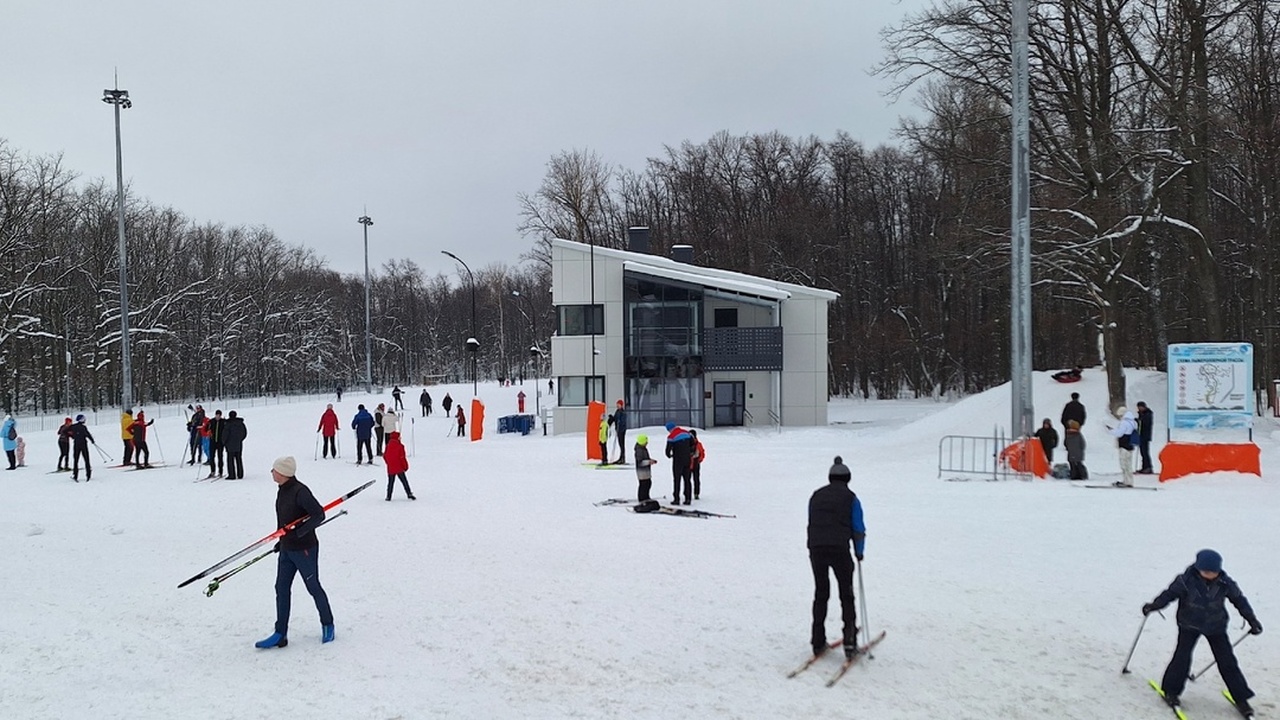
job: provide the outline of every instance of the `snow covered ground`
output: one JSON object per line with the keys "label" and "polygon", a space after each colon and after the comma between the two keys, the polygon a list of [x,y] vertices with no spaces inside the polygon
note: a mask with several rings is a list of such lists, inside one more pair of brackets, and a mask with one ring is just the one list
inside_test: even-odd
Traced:
{"label": "snow covered ground", "polygon": [[[633,471],[584,468],[585,436],[497,435],[497,416],[514,411],[517,388],[482,387],[488,430],[482,443],[447,437],[451,421],[437,415],[412,424],[410,481],[419,500],[383,501],[385,474],[352,464],[350,433],[343,433],[343,460],[313,460],[316,426],[326,398],[287,405],[205,405],[239,410],[248,425],[245,480],[195,483],[196,470],[174,464],[181,453],[181,415],[169,408],[157,423],[169,467],[139,472],[98,468],[88,485],[57,473],[53,430],[26,431],[28,468],[0,473],[4,583],[0,583],[0,718],[767,718],[790,717],[933,718],[1155,718],[1165,714],[1144,679],[1159,676],[1172,651],[1175,622],[1152,617],[1131,664],[1133,676],[1119,673],[1147,602],[1206,546],[1218,549],[1269,631],[1237,648],[1261,714],[1274,716],[1280,689],[1280,575],[1275,570],[1280,458],[1276,424],[1263,418],[1255,432],[1268,477],[1219,474],[1180,479],[1151,492],[1078,489],[1067,481],[945,482],[937,477],[938,440],[943,434],[980,434],[1009,421],[1008,386],[955,403],[835,401],[826,428],[706,430],[701,509],[738,516],[712,520],[636,514],[592,502],[636,494]],[[864,574],[871,630],[889,632],[872,659],[828,690],[822,682],[839,663],[833,655],[794,680],[784,675],[806,656],[812,583],[805,546],[806,502],[838,453],[851,468],[869,525]],[[323,503],[372,478],[379,483],[344,506],[350,514],[321,529],[321,574],[336,616],[337,642],[321,646],[314,605],[296,582],[289,648],[265,651],[252,648],[273,626],[274,557],[251,567],[206,598],[203,581],[178,590],[177,583],[274,529],[271,459],[295,454],[300,476]],[[1070,391],[1079,391],[1089,410],[1087,462],[1094,473],[1116,472],[1113,447],[1104,434],[1105,380],[1089,370],[1081,383],[1063,386],[1036,374],[1037,416],[1056,420]],[[1212,670],[1184,693],[1184,708],[1194,718],[1232,718]],[[1164,436],[1164,375],[1130,370],[1130,404],[1146,399]],[[116,426],[106,413],[92,429],[104,449],[119,458]],[[368,397],[352,392],[337,406],[344,424]],[[435,397],[470,398],[470,386],[432,387]],[[654,473],[657,494],[671,493],[665,463]],[[647,429],[659,454],[663,431]],[[829,633],[839,632],[834,599]],[[1194,668],[1209,661],[1202,643]]]}

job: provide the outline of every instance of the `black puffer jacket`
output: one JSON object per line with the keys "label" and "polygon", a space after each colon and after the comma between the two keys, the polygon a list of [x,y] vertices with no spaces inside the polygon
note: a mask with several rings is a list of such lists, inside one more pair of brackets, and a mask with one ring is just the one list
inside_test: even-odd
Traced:
{"label": "black puffer jacket", "polygon": [[279,486],[276,502],[276,510],[278,527],[283,527],[305,515],[308,519],[285,534],[280,541],[280,549],[286,551],[311,549],[318,546],[318,539],[314,530],[326,519],[323,507],[315,498],[309,488],[293,477]]}
{"label": "black puffer jacket", "polygon": [[1195,630],[1207,636],[1226,633],[1229,618],[1224,603],[1229,599],[1246,621],[1255,616],[1250,604],[1237,585],[1224,571],[1212,580],[1205,580],[1193,564],[1173,580],[1167,589],[1158,595],[1151,603],[1154,610],[1162,609],[1176,599],[1179,603],[1176,616],[1178,626]]}
{"label": "black puffer jacket", "polygon": [[224,422],[222,429],[222,435],[224,447],[228,452],[237,453],[242,452],[243,447],[243,443],[247,436],[247,428],[242,418],[238,417],[228,417]]}

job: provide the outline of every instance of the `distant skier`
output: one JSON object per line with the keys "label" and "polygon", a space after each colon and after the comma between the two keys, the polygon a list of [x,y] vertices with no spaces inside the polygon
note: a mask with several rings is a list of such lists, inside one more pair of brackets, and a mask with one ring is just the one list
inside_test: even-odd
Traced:
{"label": "distant skier", "polygon": [[374,456],[370,443],[375,423],[373,416],[367,411],[364,405],[360,404],[357,412],[352,421],[351,426],[355,431],[356,435],[357,465],[361,464],[365,452],[368,456],[368,462],[372,465]]}
{"label": "distant skier", "polygon": [[13,470],[17,468],[16,451],[18,434],[16,425],[16,421],[11,415],[6,414],[2,425],[0,425],[0,435],[3,439],[3,445],[9,464],[6,470]]}
{"label": "distant skier", "polygon": [[397,386],[393,386],[392,394],[394,403],[393,405],[393,409],[398,410],[404,410],[404,405],[402,399],[402,390]]}
{"label": "distant skier", "polygon": [[317,432],[321,434],[323,446],[322,457],[327,458],[331,452],[336,459],[337,456],[336,441],[335,437],[339,426],[339,421],[332,404],[328,404],[320,420]]}
{"label": "distant skier", "polygon": [[341,383],[338,383],[335,388],[336,394],[336,401],[340,403],[342,398],[343,391],[343,387]]}
{"label": "distant skier", "polygon": [[453,400],[447,392],[443,399],[441,404],[444,412],[447,417],[450,414],[452,405],[453,405]]}
{"label": "distant skier", "polygon": [[599,466],[605,466],[609,464],[608,455],[608,443],[610,422],[611,418],[602,417],[598,426],[597,439],[600,452],[600,459]]}
{"label": "distant skier", "polygon": [[658,461],[651,458],[647,447],[648,443],[648,435],[640,434],[633,449],[633,454],[638,484],[637,496],[640,501],[649,500],[652,483],[652,474],[651,467]]}
{"label": "distant skier", "polygon": [[122,413],[120,421],[121,429],[121,437],[123,444],[123,452],[122,465],[127,466],[133,463],[133,459],[134,445],[132,428],[134,424],[134,418],[131,409],[124,409]]}
{"label": "distant skier", "polygon": [[385,403],[379,403],[376,408],[373,416],[375,424],[373,430],[376,437],[376,452],[379,457],[383,455],[385,432],[383,422],[385,410]]}
{"label": "distant skier", "polygon": [[[854,559],[861,563],[865,547],[865,528],[862,505],[856,494],[848,488],[852,473],[837,455],[828,475],[829,483],[812,494],[808,506],[807,544],[815,585],[812,613],[811,644],[815,656],[822,655],[828,648],[825,626],[830,590],[829,571],[834,573],[842,609],[843,631],[843,648],[847,658],[851,659],[858,653],[857,634],[857,616],[853,589]],[[849,545],[852,540],[855,558],[850,558]]]}
{"label": "distant skier", "polygon": [[70,454],[71,438],[68,433],[73,423],[72,417],[66,417],[63,424],[57,429],[57,442],[60,455],[59,455],[57,471],[71,470]]}
{"label": "distant skier", "polygon": [[1051,468],[1053,461],[1053,451],[1058,445],[1059,437],[1049,418],[1043,418],[1042,425],[1033,435],[1039,440],[1048,462]]}
{"label": "distant skier", "polygon": [[466,433],[466,426],[467,422],[462,405],[460,403],[456,409],[457,437],[465,437]]}
{"label": "distant skier", "polygon": [[154,420],[146,420],[144,411],[139,411],[131,427],[132,441],[134,449],[134,469],[152,468],[149,459],[149,449],[146,438],[148,427],[154,424]]}
{"label": "distant skier", "polygon": [[626,434],[628,427],[628,414],[622,399],[616,400],[616,409],[610,418],[614,431],[619,449],[619,457],[615,462],[618,464],[625,464],[625,446]]}
{"label": "distant skier", "polygon": [[692,446],[691,461],[691,475],[693,487],[693,496],[695,500],[700,499],[700,473],[701,467],[706,458],[705,449],[698,437],[696,429],[690,429]]}
{"label": "distant skier", "polygon": [[419,401],[422,412],[422,417],[430,416],[432,400],[428,391],[424,388],[420,395]]}
{"label": "distant skier", "polygon": [[1198,552],[1194,563],[1172,581],[1168,588],[1142,607],[1144,616],[1163,608],[1176,599],[1179,603],[1176,615],[1178,635],[1174,654],[1163,676],[1161,687],[1167,703],[1176,709],[1190,672],[1193,649],[1203,634],[1211,649],[1221,676],[1239,712],[1249,718],[1253,712],[1248,700],[1255,697],[1240,669],[1227,633],[1229,617],[1224,602],[1230,600],[1255,636],[1262,633],[1262,626],[1240,588],[1222,569],[1222,556],[1214,550],[1205,549]]}
{"label": "distant skier", "polygon": [[222,477],[224,473],[224,461],[225,439],[224,435],[225,421],[223,417],[222,410],[218,409],[208,423],[209,448],[206,454],[210,471],[207,478]]}
{"label": "distant skier", "polygon": [[1154,474],[1150,451],[1150,447],[1153,437],[1154,413],[1142,400],[1136,404],[1137,410],[1137,419],[1139,435],[1139,449],[1141,458],[1140,469],[1135,472],[1138,474]]}
{"label": "distant skier", "polygon": [[226,479],[244,479],[244,467],[242,455],[244,441],[247,436],[247,429],[242,418],[237,416],[237,411],[233,410],[228,413],[223,428],[223,441],[226,454]]}
{"label": "distant skier", "polygon": [[393,492],[395,480],[399,478],[409,500],[416,500],[407,480],[407,473],[409,466],[404,446],[400,439],[400,433],[394,431],[388,434],[383,456],[388,480],[387,479],[386,501],[391,501]]}
{"label": "distant skier", "polygon": [[188,465],[193,465],[197,462],[203,462],[204,452],[203,454],[202,430],[206,420],[206,415],[202,405],[196,404],[193,412],[186,425],[189,435],[189,456]]}
{"label": "distant skier", "polygon": [[80,458],[83,457],[86,483],[91,479],[91,467],[88,447],[89,443],[97,444],[92,435],[85,425],[85,417],[82,413],[75,417],[75,422],[67,432],[73,443],[72,477],[78,483],[79,465]]}
{"label": "distant skier", "polygon": [[1134,487],[1132,460],[1134,445],[1132,436],[1137,433],[1137,423],[1134,414],[1122,405],[1117,407],[1114,414],[1119,421],[1117,425],[1108,428],[1109,434],[1117,439],[1118,457],[1122,478],[1112,484],[1118,487]]}
{"label": "distant skier", "polygon": [[692,502],[691,467],[693,447],[692,436],[688,431],[678,426],[673,422],[667,422],[665,426],[668,432],[664,454],[672,460],[673,488],[673,505],[680,504],[680,490],[683,482],[684,494],[684,504],[688,506]]}

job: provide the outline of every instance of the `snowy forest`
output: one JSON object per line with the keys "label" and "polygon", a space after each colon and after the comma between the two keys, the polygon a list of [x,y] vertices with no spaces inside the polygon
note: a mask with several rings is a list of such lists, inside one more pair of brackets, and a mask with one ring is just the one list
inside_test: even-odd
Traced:
{"label": "snowy forest", "polygon": [[[829,378],[832,394],[889,397],[978,392],[1009,379],[1009,14],[1006,0],[959,0],[937,4],[884,31],[885,56],[876,70],[919,107],[892,144],[869,148],[842,132],[831,138],[720,134],[658,148],[643,168],[618,167],[588,149],[552,156],[540,187],[494,203],[519,203],[522,263],[476,268],[480,376],[490,378],[547,373],[530,365],[533,326],[543,349],[555,326],[550,293],[549,240],[552,236],[623,249],[628,226],[650,226],[654,253],[680,243],[694,246],[694,262],[836,291],[830,314]],[[1241,0],[1048,0],[1031,4],[1033,363],[1037,369],[1106,364],[1112,397],[1124,397],[1122,366],[1162,367],[1168,343],[1229,340],[1255,343],[1258,387],[1280,373],[1273,345],[1280,265],[1280,4]],[[269,228],[228,226],[130,195],[125,199],[134,395],[141,401],[306,391],[358,384],[364,373],[364,280],[330,271],[304,244],[276,237]],[[17,412],[106,405],[119,399],[119,299],[114,181],[81,179],[57,157],[34,156],[0,142],[0,399]],[[428,277],[410,260],[398,260],[372,271],[373,378],[383,385],[465,376],[472,289],[455,274]],[[856,128],[858,107],[885,102],[884,97],[848,98],[849,128]]]}

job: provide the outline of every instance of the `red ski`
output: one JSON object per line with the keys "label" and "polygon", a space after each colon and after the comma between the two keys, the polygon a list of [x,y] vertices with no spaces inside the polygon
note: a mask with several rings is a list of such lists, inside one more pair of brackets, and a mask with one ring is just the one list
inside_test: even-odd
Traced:
{"label": "red ski", "polygon": [[858,652],[851,658],[846,659],[839,670],[826,682],[826,687],[831,687],[839,681],[852,666],[869,653],[869,651],[882,641],[886,635],[886,631],[882,631],[877,636],[867,643],[858,648]]}

